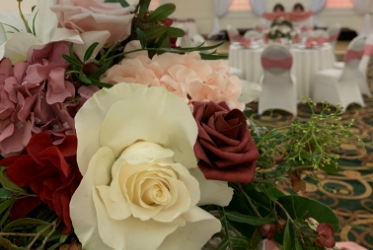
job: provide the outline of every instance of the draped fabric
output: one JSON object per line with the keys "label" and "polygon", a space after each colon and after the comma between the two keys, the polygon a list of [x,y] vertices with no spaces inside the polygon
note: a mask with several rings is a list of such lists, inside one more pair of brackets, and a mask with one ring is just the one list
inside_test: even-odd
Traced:
{"label": "draped fabric", "polygon": [[310,0],[310,10],[315,14],[313,22],[314,22],[314,26],[317,26],[318,24],[317,17],[316,19],[316,14],[320,12],[324,7],[326,4],[327,0]]}
{"label": "draped fabric", "polygon": [[248,0],[253,11],[256,15],[261,16],[263,15],[266,9],[266,0]]}
{"label": "draped fabric", "polygon": [[228,11],[233,1],[234,0],[214,0],[215,14],[213,29],[209,36],[211,36],[215,34],[218,34],[220,30],[220,24],[219,19],[223,17]]}
{"label": "draped fabric", "polygon": [[353,4],[354,5],[354,9],[361,15],[364,15],[364,18],[361,30],[359,34],[360,35],[368,35],[372,32],[372,28],[370,16],[369,12],[370,6],[370,0],[350,0]]}
{"label": "draped fabric", "polygon": [[293,12],[287,12],[279,13],[267,12],[263,13],[262,17],[268,20],[273,21],[281,17],[288,21],[295,22],[303,21],[313,16],[314,14],[314,13],[310,11],[308,12],[303,12],[299,13]]}

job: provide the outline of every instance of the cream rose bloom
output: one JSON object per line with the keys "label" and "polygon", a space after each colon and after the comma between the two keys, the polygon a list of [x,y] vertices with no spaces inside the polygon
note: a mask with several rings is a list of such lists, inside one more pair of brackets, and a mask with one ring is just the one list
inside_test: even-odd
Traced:
{"label": "cream rose bloom", "polygon": [[103,89],[90,98],[80,110],[75,118],[78,141],[78,166],[83,176],[83,180],[72,198],[70,205],[70,212],[74,230],[85,250],[151,250],[155,249],[170,250],[200,250],[213,234],[221,230],[221,224],[217,219],[197,206],[207,204],[228,205],[234,192],[228,187],[226,182],[207,181],[198,168],[193,148],[198,133],[196,123],[188,107],[182,99],[161,87],[150,88],[137,84],[120,83],[109,89]]}

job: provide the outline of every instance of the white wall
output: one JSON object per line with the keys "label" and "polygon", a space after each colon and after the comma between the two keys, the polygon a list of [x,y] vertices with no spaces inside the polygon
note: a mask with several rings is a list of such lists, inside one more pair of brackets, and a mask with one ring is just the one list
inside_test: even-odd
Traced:
{"label": "white wall", "polygon": [[[10,11],[14,12],[18,12],[18,1],[16,0],[0,0],[1,2],[0,7],[0,11],[2,12],[6,11],[6,12]],[[25,13],[31,13],[31,10],[32,6],[36,5],[37,0],[23,0],[21,4],[22,10]]]}
{"label": "white wall", "polygon": [[[206,35],[210,33],[212,29],[214,16],[214,7],[213,0],[169,0],[169,2],[175,3],[177,7],[176,13],[173,16],[177,18],[193,18],[197,20],[198,29],[201,34]],[[347,27],[357,31],[359,31],[362,25],[363,17],[359,15],[352,9],[323,9],[317,16],[318,21],[325,26],[332,25],[339,22],[343,27]],[[234,12],[229,12],[225,17],[220,20],[221,28],[224,29],[228,24],[238,28],[254,28],[258,21],[258,17],[251,11],[236,11]],[[309,5],[309,0],[267,0],[267,11],[271,11],[274,5],[279,2],[283,3],[283,4],[287,10],[291,10],[294,3],[301,2],[307,10]]]}

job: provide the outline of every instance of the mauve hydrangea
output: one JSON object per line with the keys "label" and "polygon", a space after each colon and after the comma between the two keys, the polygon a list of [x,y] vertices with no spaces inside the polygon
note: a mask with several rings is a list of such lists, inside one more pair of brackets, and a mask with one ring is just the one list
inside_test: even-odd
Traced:
{"label": "mauve hydrangea", "polygon": [[50,132],[53,136],[55,143],[61,142],[66,135],[75,134],[74,121],[74,116],[79,102],[74,101],[76,91],[73,83],[65,79],[65,72],[69,64],[60,56],[63,54],[68,54],[68,46],[64,43],[61,42],[49,44],[40,50],[35,50],[27,62],[23,61],[13,65],[9,59],[3,59],[0,64],[0,154],[4,156],[12,155],[20,153],[28,143],[33,133],[37,133],[45,131]]}
{"label": "mauve hydrangea", "polygon": [[231,74],[229,65],[226,61],[220,60],[210,61],[202,60],[198,52],[194,52],[183,55],[171,53],[166,53],[154,56],[151,60],[147,55],[139,55],[135,57],[123,59],[119,64],[115,65],[106,72],[100,81],[112,84],[123,82],[144,84],[149,87],[158,86],[164,86],[169,91],[174,93],[183,98],[186,102],[201,101],[226,102],[231,109],[236,108],[243,110],[244,105],[237,100],[241,94],[241,84],[239,78]]}

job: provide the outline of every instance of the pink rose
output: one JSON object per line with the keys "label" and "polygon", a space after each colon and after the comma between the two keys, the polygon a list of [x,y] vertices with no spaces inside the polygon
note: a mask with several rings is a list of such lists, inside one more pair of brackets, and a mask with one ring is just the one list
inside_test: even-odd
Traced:
{"label": "pink rose", "polygon": [[130,35],[131,29],[131,22],[134,15],[130,12],[134,11],[134,6],[124,8],[118,3],[105,3],[104,0],[56,0],[54,6],[51,7],[51,10],[56,13],[61,26],[62,26],[68,29],[76,30],[81,33],[96,31],[106,31],[110,32],[110,37],[107,39],[106,44],[112,44],[118,41],[123,41]]}
{"label": "pink rose", "polygon": [[[225,102],[232,109],[237,108],[243,111],[244,105],[238,101],[242,90],[239,78],[231,74],[229,66],[226,61],[221,60],[213,61],[208,61],[202,60],[198,52],[181,55],[172,53],[166,53],[159,55],[155,55],[151,60],[144,54],[126,57],[120,64],[115,65],[106,72],[101,79],[102,82],[113,84],[124,82],[142,84],[149,87],[158,86],[164,86],[167,90],[176,94],[182,98],[188,103],[195,101],[202,101]],[[138,48],[138,44],[132,44],[134,48]]]}

